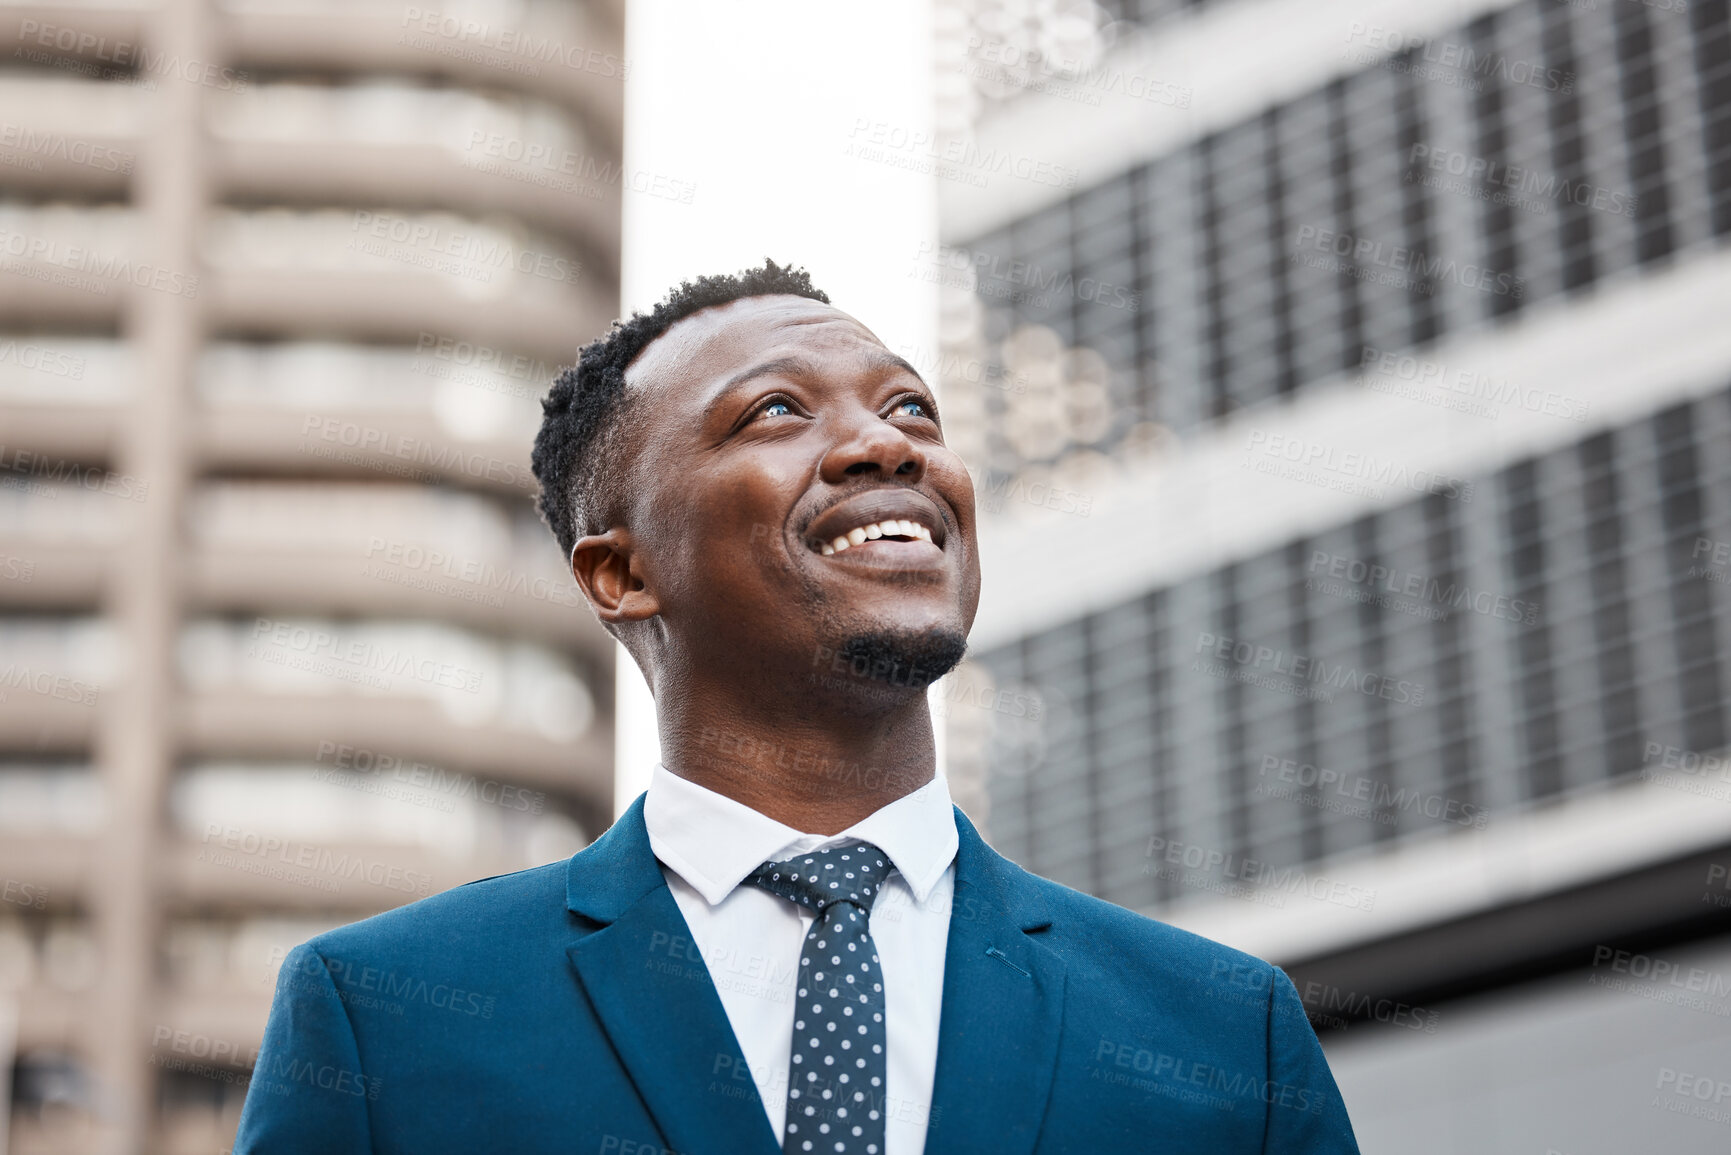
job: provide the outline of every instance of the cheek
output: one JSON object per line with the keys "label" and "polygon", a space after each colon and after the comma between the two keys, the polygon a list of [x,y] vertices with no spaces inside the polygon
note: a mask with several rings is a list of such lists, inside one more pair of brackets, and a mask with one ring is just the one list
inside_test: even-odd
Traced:
{"label": "cheek", "polygon": [[954,509],[968,531],[974,525],[975,493],[972,477],[962,459],[947,448],[928,456],[928,476],[939,491]]}
{"label": "cheek", "polygon": [[666,553],[678,575],[669,574],[687,595],[706,602],[736,600],[749,587],[773,580],[787,568],[785,529],[790,502],[782,488],[787,480],[769,468],[731,469],[726,476],[694,476],[671,488],[665,499],[678,508],[663,523],[668,536]]}
{"label": "cheek", "polygon": [[790,478],[770,462],[754,462],[751,467],[731,470],[727,475],[696,482],[703,487],[703,496],[694,503],[700,528],[707,527],[741,542],[754,543],[779,540],[784,530],[792,502]]}

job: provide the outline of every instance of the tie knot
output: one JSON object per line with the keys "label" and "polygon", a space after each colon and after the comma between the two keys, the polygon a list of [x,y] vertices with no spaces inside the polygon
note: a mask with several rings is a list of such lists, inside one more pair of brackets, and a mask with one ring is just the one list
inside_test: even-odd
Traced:
{"label": "tie knot", "polygon": [[746,881],[781,897],[809,907],[820,913],[835,902],[850,902],[869,912],[890,869],[888,858],[878,847],[863,841],[855,841],[760,866]]}

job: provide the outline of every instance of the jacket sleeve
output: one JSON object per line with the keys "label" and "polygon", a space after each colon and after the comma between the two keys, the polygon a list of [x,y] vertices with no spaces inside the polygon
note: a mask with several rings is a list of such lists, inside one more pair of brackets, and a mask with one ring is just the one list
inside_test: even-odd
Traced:
{"label": "jacket sleeve", "polygon": [[256,1059],[234,1146],[234,1155],[275,1155],[300,1152],[339,1155],[371,1152],[368,1102],[377,1097],[379,1081],[364,1074],[349,1016],[322,956],[309,944],[302,944],[289,953],[281,968],[264,1040]]}
{"label": "jacket sleeve", "polygon": [[1264,1094],[1268,1116],[1262,1155],[1358,1155],[1358,1148],[1344,1103],[1295,987],[1283,970],[1274,967],[1271,988],[1268,1029],[1268,1081]]}

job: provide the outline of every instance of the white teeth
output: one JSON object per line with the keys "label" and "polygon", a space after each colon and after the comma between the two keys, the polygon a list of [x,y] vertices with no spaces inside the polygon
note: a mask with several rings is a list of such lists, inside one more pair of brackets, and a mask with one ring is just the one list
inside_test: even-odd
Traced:
{"label": "white teeth", "polygon": [[820,551],[823,556],[831,556],[867,541],[888,537],[901,537],[930,543],[934,541],[932,532],[926,527],[914,521],[903,519],[886,519],[879,522],[857,527],[821,546]]}

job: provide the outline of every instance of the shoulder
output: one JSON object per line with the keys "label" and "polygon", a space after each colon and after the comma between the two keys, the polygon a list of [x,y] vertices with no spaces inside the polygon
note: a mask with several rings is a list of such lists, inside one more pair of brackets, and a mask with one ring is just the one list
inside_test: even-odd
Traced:
{"label": "shoulder", "polygon": [[956,810],[960,845],[957,862],[956,916],[978,917],[964,906],[969,902],[1000,903],[1039,944],[1061,955],[1076,977],[1108,987],[1153,983],[1163,990],[1190,984],[1196,993],[1219,999],[1219,987],[1231,988],[1228,1002],[1241,1007],[1267,1006],[1267,997],[1278,985],[1276,967],[1247,953],[1034,874],[1011,861],[985,842],[967,816]]}
{"label": "shoulder", "polygon": [[329,960],[431,955],[489,942],[506,946],[564,927],[567,861],[563,861],[468,883],[386,912],[332,930],[311,939],[304,946]]}
{"label": "shoulder", "polygon": [[1036,898],[1051,920],[1050,929],[1039,937],[1044,944],[1066,956],[1066,961],[1103,974],[1174,980],[1211,987],[1223,985],[1243,991],[1270,991],[1276,969],[1264,960],[1189,931],[1031,873],[1006,861],[1006,866],[1017,875],[1016,883]]}

